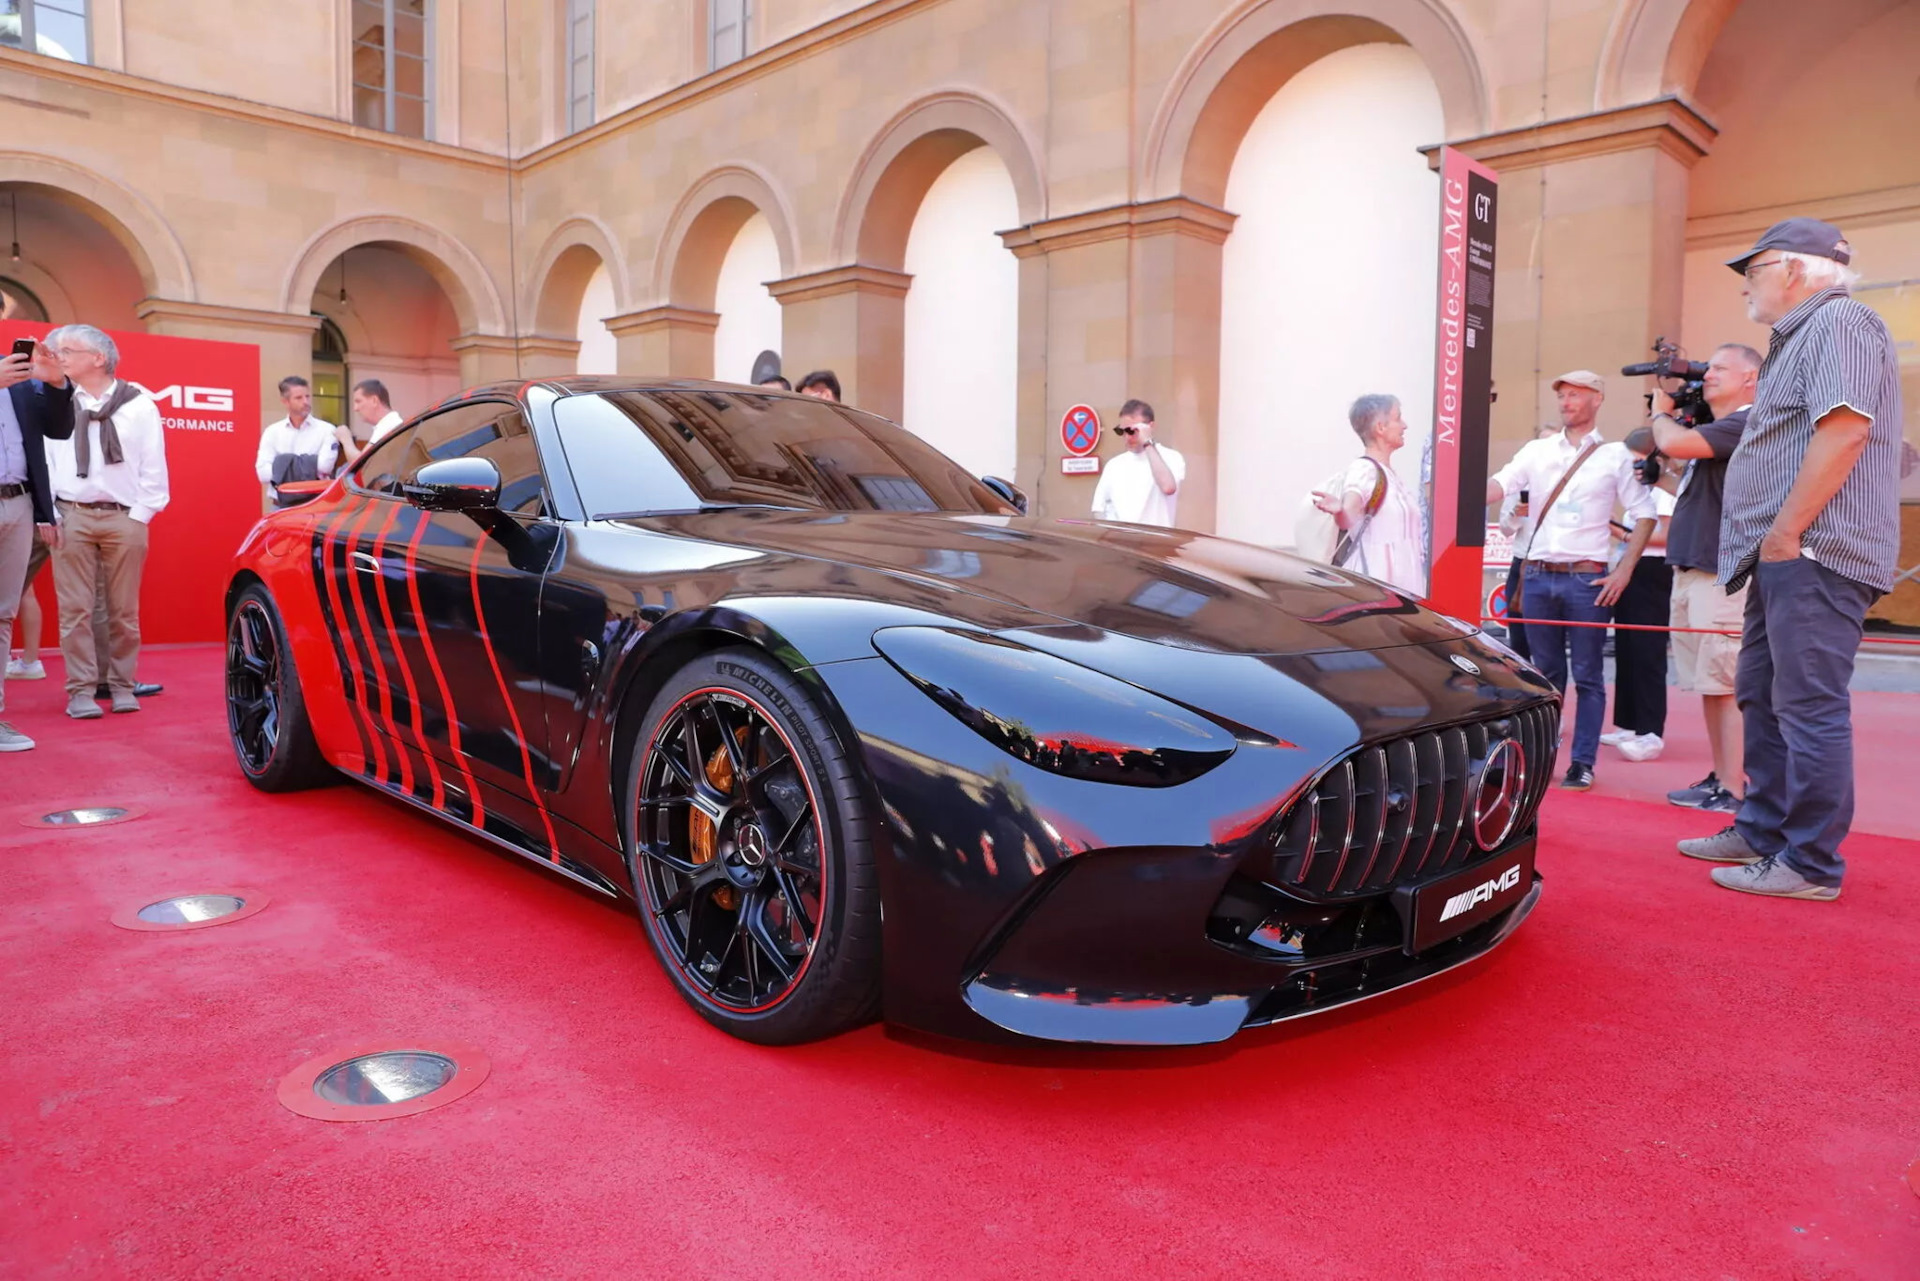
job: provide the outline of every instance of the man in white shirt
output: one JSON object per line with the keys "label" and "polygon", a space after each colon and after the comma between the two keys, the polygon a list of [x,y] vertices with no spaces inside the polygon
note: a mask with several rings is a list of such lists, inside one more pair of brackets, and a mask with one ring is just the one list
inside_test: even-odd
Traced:
{"label": "man in white shirt", "polygon": [[1184,481],[1184,459],[1177,451],[1156,442],[1153,407],[1138,399],[1129,399],[1122,407],[1114,430],[1126,443],[1128,451],[1106,460],[1092,501],[1092,514],[1102,519],[1168,527],[1175,526],[1179,485]]}
{"label": "man in white shirt", "polygon": [[[311,415],[311,387],[305,378],[292,374],[278,383],[281,400],[287,411],[286,417],[268,426],[263,432],[256,456],[256,476],[263,485],[274,486],[276,462],[283,456],[308,456],[314,459],[315,479],[332,475],[339,452],[339,442],[335,426]],[[292,478],[283,468],[282,479]]]}
{"label": "man in white shirt", "polygon": [[376,443],[400,425],[403,421],[400,415],[392,409],[388,389],[377,379],[367,379],[356,384],[351,397],[353,410],[371,429],[368,445]]}
{"label": "man in white shirt", "polygon": [[[134,688],[139,645],[139,595],[150,521],[170,500],[161,418],[150,395],[115,376],[119,352],[111,337],[90,325],[71,325],[59,330],[56,353],[75,388],[74,405],[76,425],[71,441],[48,442],[47,455],[60,520],[52,546],[69,717],[92,720],[103,715],[92,695],[104,669],[113,711],[124,714],[141,710]],[[99,655],[92,625],[96,595],[104,580],[110,654]]]}
{"label": "man in white shirt", "polygon": [[[1555,627],[1556,622],[1603,624],[1611,621],[1611,608],[1624,591],[1656,526],[1652,499],[1635,474],[1633,456],[1621,442],[1603,442],[1594,421],[1604,398],[1604,379],[1590,370],[1575,370],[1553,381],[1563,428],[1557,435],[1527,443],[1487,484],[1487,505],[1499,507],[1508,491],[1528,490],[1534,530],[1524,555],[1522,602],[1533,662],[1564,695],[1570,670],[1578,696],[1570,766],[1561,786],[1573,790],[1590,790],[1606,706],[1604,675],[1604,626]],[[1616,506],[1624,510],[1632,531],[1618,566],[1609,573],[1610,525]]]}

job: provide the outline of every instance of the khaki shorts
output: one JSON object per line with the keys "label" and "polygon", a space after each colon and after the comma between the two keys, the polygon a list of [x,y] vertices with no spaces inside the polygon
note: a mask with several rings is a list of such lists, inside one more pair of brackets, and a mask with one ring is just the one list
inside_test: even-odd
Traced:
{"label": "khaki shorts", "polygon": [[[1742,631],[1747,589],[1730,596],[1710,572],[1679,568],[1674,574],[1669,625],[1675,628],[1703,628],[1738,632]],[[1703,695],[1733,695],[1741,640],[1739,636],[1706,635],[1677,631],[1672,636],[1679,689]]]}

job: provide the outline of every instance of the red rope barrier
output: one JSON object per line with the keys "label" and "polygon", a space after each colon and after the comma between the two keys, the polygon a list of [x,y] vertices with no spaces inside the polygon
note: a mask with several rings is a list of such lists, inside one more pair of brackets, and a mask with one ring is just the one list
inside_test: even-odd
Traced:
{"label": "red rope barrier", "polygon": [[[1571,620],[1551,620],[1522,617],[1517,619],[1483,616],[1483,624],[1490,622],[1506,627],[1516,622],[1528,627],[1576,627],[1639,631],[1717,635],[1739,637],[1742,632],[1717,629],[1679,628],[1669,626]],[[1862,643],[1920,646],[1920,638],[1903,638],[1872,636]]]}

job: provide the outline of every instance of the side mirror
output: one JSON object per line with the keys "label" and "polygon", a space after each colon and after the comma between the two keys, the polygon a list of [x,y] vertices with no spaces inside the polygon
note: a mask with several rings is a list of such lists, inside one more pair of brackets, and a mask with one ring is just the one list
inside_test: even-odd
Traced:
{"label": "side mirror", "polygon": [[1028,495],[1012,482],[997,476],[981,477],[982,484],[1012,506],[1023,515],[1028,512]]}
{"label": "side mirror", "polygon": [[402,493],[407,502],[425,511],[474,513],[497,510],[500,496],[501,480],[498,468],[490,459],[466,457],[433,462],[419,468],[412,479],[402,484]]}

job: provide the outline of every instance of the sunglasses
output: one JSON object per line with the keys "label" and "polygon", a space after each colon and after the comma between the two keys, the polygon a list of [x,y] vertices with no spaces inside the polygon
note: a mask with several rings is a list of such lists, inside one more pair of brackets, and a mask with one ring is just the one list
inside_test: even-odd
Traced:
{"label": "sunglasses", "polygon": [[1130,437],[1136,435],[1140,429],[1137,426],[1127,425],[1113,427],[1113,432],[1117,435],[1125,437]]}

